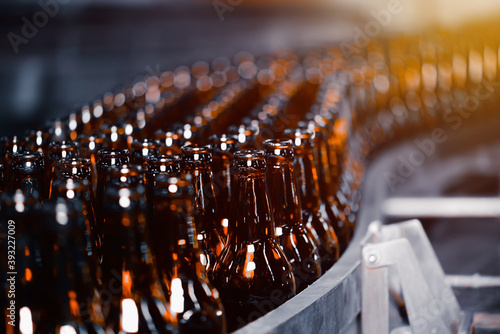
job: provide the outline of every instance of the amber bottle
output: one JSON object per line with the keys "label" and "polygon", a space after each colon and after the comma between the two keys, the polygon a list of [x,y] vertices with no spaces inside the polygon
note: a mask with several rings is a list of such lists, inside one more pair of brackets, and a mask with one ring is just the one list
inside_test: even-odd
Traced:
{"label": "amber bottle", "polygon": [[98,177],[96,194],[95,199],[95,203],[96,215],[98,219],[103,198],[104,191],[108,176],[108,168],[112,166],[121,166],[129,163],[129,151],[126,149],[121,149],[117,150],[111,149],[113,150],[102,150],[98,151],[97,158],[97,167]]}
{"label": "amber bottle", "polygon": [[320,212],[324,217],[328,217],[337,236],[339,242],[340,254],[344,252],[348,245],[350,240],[350,229],[347,224],[340,205],[337,200],[334,191],[338,187],[334,184],[337,180],[332,179],[332,173],[330,169],[330,164],[328,160],[328,148],[326,142],[326,136],[323,127],[313,123],[314,135],[314,139],[313,156],[316,167],[318,171],[318,177],[320,188],[320,193],[321,201]]}
{"label": "amber bottle", "polygon": [[70,141],[59,141],[50,143],[49,147],[49,151],[48,162],[46,166],[45,182],[44,199],[49,198],[50,194],[51,185],[51,181],[55,176],[56,168],[59,160],[64,159],[77,158],[79,153],[78,146],[76,142]]}
{"label": "amber bottle", "polygon": [[293,140],[294,144],[296,159],[294,165],[294,172],[298,187],[299,196],[302,208],[303,223],[307,228],[320,242],[318,249],[321,258],[321,262],[323,271],[327,270],[338,260],[340,252],[338,240],[328,216],[321,213],[321,201],[319,193],[319,187],[317,170],[313,160],[313,144],[312,140],[313,132],[305,129],[289,129],[285,130],[285,137]]}
{"label": "amber bottle", "polygon": [[303,290],[321,276],[321,260],[318,251],[319,241],[304,225],[302,219],[302,212],[293,171],[294,154],[292,141],[288,139],[280,140],[267,139],[263,144],[265,151],[267,168],[266,177],[267,185],[276,231],[276,239],[290,263],[295,277],[297,294]]}
{"label": "amber bottle", "polygon": [[145,215],[144,190],[141,184],[131,184],[129,188],[110,184],[105,189],[103,205],[103,235],[102,252],[103,288],[110,292],[105,300],[101,299],[105,320],[106,330],[116,333],[122,331],[128,333],[171,333],[173,329],[167,299],[162,288],[158,273],[153,262],[153,255],[149,246],[149,239],[147,232]]}
{"label": "amber bottle", "polygon": [[235,199],[232,203],[232,210],[234,219],[230,223],[230,227],[228,241],[211,275],[212,281],[220,293],[226,311],[229,331],[233,331],[276,308],[295,295],[296,291],[295,280],[291,266],[275,239],[275,227],[266,188],[265,176],[266,172],[266,163],[263,151],[238,151],[234,157]]}
{"label": "amber bottle", "polygon": [[213,169],[215,192],[218,207],[221,217],[221,222],[225,239],[227,238],[228,230],[232,183],[231,170],[233,155],[236,151],[238,147],[236,136],[223,134],[221,135],[213,135],[211,139],[213,147]]}
{"label": "amber bottle", "polygon": [[218,292],[209,282],[201,258],[205,256],[198,246],[198,237],[192,216],[194,193],[193,185],[180,174],[165,173],[155,175],[154,201],[154,233],[161,241],[157,248],[157,261],[160,273],[162,273],[165,292],[169,297],[169,304],[173,319],[173,323],[177,326],[178,332],[183,334],[196,333],[226,333],[225,315]]}
{"label": "amber bottle", "polygon": [[32,197],[41,200],[41,196],[43,188],[44,162],[43,154],[40,152],[33,152],[25,151],[13,155],[12,169],[13,177],[13,189],[21,189],[25,196]]}
{"label": "amber bottle", "polygon": [[194,215],[195,225],[201,238],[200,242],[207,259],[206,267],[208,271],[215,263],[224,246],[223,229],[220,213],[218,210],[214,188],[212,165],[212,154],[210,145],[204,146],[199,146],[191,145],[182,147],[182,165],[183,171],[191,181],[195,190]]}
{"label": "amber bottle", "polygon": [[99,295],[95,279],[92,254],[87,247],[88,243],[85,219],[80,212],[84,211],[81,201],[75,200],[68,200],[60,197],[53,201],[44,203],[41,214],[41,231],[40,235],[41,249],[41,256],[47,274],[50,279],[49,285],[43,288],[51,290],[50,299],[45,302],[50,303],[47,325],[44,332],[57,334],[74,333],[85,333],[94,334],[103,333],[103,315],[99,306]]}

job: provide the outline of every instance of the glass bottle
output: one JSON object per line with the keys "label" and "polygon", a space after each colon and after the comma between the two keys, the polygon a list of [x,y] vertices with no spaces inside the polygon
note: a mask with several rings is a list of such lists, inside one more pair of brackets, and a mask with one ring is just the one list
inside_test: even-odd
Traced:
{"label": "glass bottle", "polygon": [[260,151],[238,151],[234,156],[235,199],[232,203],[232,214],[234,218],[230,223],[229,237],[226,245],[211,275],[211,280],[220,293],[225,308],[229,331],[233,331],[238,328],[274,309],[295,295],[296,291],[295,280],[291,266],[275,239],[275,226],[267,194],[265,181],[266,165],[264,154]]}
{"label": "glass bottle", "polygon": [[153,219],[154,205],[154,192],[157,186],[156,183],[156,177],[163,174],[172,175],[176,175],[180,174],[180,156],[176,155],[161,155],[149,157],[148,161],[145,179],[145,185],[147,209],[147,215],[148,227],[151,233],[151,246],[155,254],[157,251],[157,245],[161,245],[163,242],[161,235],[153,231],[155,227],[155,220]]}
{"label": "glass bottle", "polygon": [[102,252],[103,288],[108,290],[110,297],[103,301],[101,297],[106,330],[116,333],[120,332],[133,333],[171,333],[173,329],[167,299],[162,288],[157,271],[153,262],[153,255],[149,246],[149,239],[146,226],[143,184],[131,184],[128,188],[110,184],[105,190],[103,205],[103,235]]}
{"label": "glass bottle", "polygon": [[225,135],[227,134],[217,135],[214,134],[211,138],[213,147],[213,168],[215,192],[218,207],[221,214],[221,222],[225,239],[227,238],[228,232],[229,217],[232,185],[231,168],[233,156],[238,147],[238,143],[234,135]]}
{"label": "glass bottle", "polygon": [[102,260],[101,249],[101,237],[102,227],[97,225],[93,205],[91,192],[89,192],[90,184],[87,179],[81,179],[68,177],[66,178],[58,178],[53,184],[51,195],[51,202],[62,198],[67,202],[77,202],[76,207],[82,210],[77,214],[84,219],[86,230],[86,249],[91,259],[89,264],[92,270],[92,274],[96,282],[100,284],[100,280],[101,276],[99,264]]}
{"label": "glass bottle", "polygon": [[80,201],[76,200],[69,201],[61,197],[53,201],[44,203],[41,214],[41,233],[40,238],[42,245],[42,257],[49,280],[49,285],[44,288],[50,291],[50,299],[44,302],[51,304],[48,308],[48,323],[45,329],[47,333],[65,334],[70,333],[86,333],[93,334],[104,333],[103,324],[103,317],[99,304],[99,296],[91,262],[93,262],[92,251],[88,252],[88,241],[85,220],[81,213],[84,210]]}
{"label": "glass bottle", "polygon": [[268,139],[263,143],[265,151],[267,168],[266,177],[268,192],[275,224],[276,234],[276,239],[291,265],[295,277],[297,294],[303,290],[321,276],[321,260],[318,251],[319,242],[315,237],[304,225],[302,219],[302,212],[295,179],[293,173],[293,164],[294,158],[293,145],[291,140]]}
{"label": "glass bottle", "polygon": [[21,189],[25,195],[41,200],[41,196],[43,187],[44,161],[43,154],[40,152],[32,152],[26,151],[24,152],[13,154],[12,173],[13,171],[13,189]]}
{"label": "glass bottle", "polygon": [[97,183],[97,189],[96,191],[95,202],[96,217],[99,221],[100,211],[102,204],[106,182],[108,177],[108,168],[112,166],[121,166],[129,163],[129,152],[127,149],[111,150],[104,149],[97,152],[97,174],[98,178]]}
{"label": "glass bottle", "polygon": [[62,140],[64,141],[53,142],[49,144],[49,150],[48,163],[45,169],[45,187],[44,194],[43,198],[46,199],[50,197],[51,181],[55,176],[56,167],[58,162],[62,159],[77,158],[79,153],[78,146],[76,142]]}
{"label": "glass bottle", "polygon": [[340,254],[342,254],[347,247],[350,240],[350,229],[342,212],[341,207],[336,198],[335,193],[333,193],[334,188],[338,188],[334,184],[335,180],[332,179],[332,173],[330,170],[330,165],[328,161],[328,157],[325,134],[321,125],[313,123],[314,133],[313,144],[313,156],[316,167],[318,171],[318,177],[320,188],[320,193],[321,201],[320,212],[324,217],[328,217],[337,236],[339,242]]}
{"label": "glass bottle", "polygon": [[298,187],[299,196],[302,208],[303,222],[308,229],[320,242],[318,249],[321,258],[322,270],[326,271],[338,260],[340,252],[338,240],[328,216],[323,216],[320,209],[321,205],[321,201],[319,193],[319,187],[317,170],[313,160],[313,142],[312,140],[313,132],[303,129],[286,129],[285,136],[293,140],[294,144],[296,161],[295,159],[294,172]]}
{"label": "glass bottle", "polygon": [[159,154],[158,142],[147,139],[142,140],[134,140],[132,143],[132,148],[130,160],[131,164],[146,167],[147,161],[149,157]]}
{"label": "glass bottle", "polygon": [[215,261],[221,252],[224,246],[222,223],[220,217],[215,196],[212,167],[212,154],[210,145],[202,146],[189,145],[182,147],[182,165],[183,171],[191,181],[195,190],[194,215],[195,225],[201,238],[200,242],[202,248],[206,255],[207,263],[205,264],[208,271],[215,263]]}
{"label": "glass bottle", "polygon": [[211,284],[207,278],[202,259],[205,255],[198,246],[198,235],[195,228],[192,214],[193,209],[194,189],[190,181],[185,179],[182,175],[169,173],[155,175],[154,200],[154,233],[160,237],[162,242],[158,249],[157,255],[159,270],[162,274],[165,292],[169,297],[169,304],[171,312],[179,333],[185,334],[192,333],[226,333],[225,314],[218,292]]}

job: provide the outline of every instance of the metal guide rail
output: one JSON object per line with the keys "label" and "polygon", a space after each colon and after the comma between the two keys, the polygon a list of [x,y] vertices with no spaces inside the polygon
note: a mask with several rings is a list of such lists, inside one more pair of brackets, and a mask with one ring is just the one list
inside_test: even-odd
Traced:
{"label": "metal guide rail", "polygon": [[[370,222],[377,219],[385,223],[389,221],[430,217],[435,218],[444,217],[453,219],[460,218],[500,218],[499,197],[415,197],[393,196],[383,176],[389,170],[393,169],[399,155],[407,150],[404,142],[397,147],[381,152],[366,171],[363,189],[363,204],[356,228],[356,233],[350,245],[337,264],[303,292],[280,307],[234,333],[380,333],[389,332],[389,324],[394,325],[394,310],[390,311],[391,305],[375,304],[371,312],[372,322],[379,325],[366,332],[361,326],[362,304],[362,245],[366,240]],[[421,267],[420,278],[428,285],[426,278],[433,271],[440,279],[428,286],[431,292],[439,293],[448,292],[448,313],[436,321],[445,330],[435,332],[468,333],[475,329],[487,329],[498,328],[498,317],[484,312],[477,313],[463,312],[451,292],[457,289],[467,289],[500,288],[500,276],[466,275],[456,275],[444,274],[429,241],[426,237],[422,243],[432,261]],[[391,333],[413,333],[407,323],[398,319],[397,324]],[[381,308],[387,307],[391,319],[386,322],[377,317]],[[398,239],[399,247],[406,248],[405,252],[413,254],[414,262],[417,261],[408,242]],[[394,283],[394,277],[387,281],[387,272],[377,275],[379,282]],[[428,174],[428,184],[440,188],[441,184]],[[381,295],[385,297],[398,297],[393,288]],[[368,292],[373,298],[377,297],[377,290],[373,288]],[[420,181],[417,177],[413,182],[409,182],[408,188]],[[463,173],[471,173],[470,169],[464,168]],[[430,161],[428,165],[442,162]],[[386,256],[392,252],[385,249]],[[411,278],[415,271],[405,277]],[[376,277],[371,278],[373,286]],[[421,258],[422,254],[418,253],[417,258]],[[426,165],[421,168],[431,168]],[[420,224],[421,232],[425,234]]]}

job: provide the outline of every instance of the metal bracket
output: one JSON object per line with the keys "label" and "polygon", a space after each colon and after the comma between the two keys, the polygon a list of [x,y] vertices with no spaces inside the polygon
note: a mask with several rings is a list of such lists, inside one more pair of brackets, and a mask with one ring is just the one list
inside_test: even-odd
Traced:
{"label": "metal bracket", "polygon": [[384,226],[379,221],[371,223],[362,244],[362,333],[367,334],[376,334],[389,333],[389,286],[397,294],[401,295],[406,307],[412,334],[444,333],[457,333],[460,322],[460,307],[451,288],[445,281],[445,275],[421,224],[419,220],[410,220],[401,223]]}

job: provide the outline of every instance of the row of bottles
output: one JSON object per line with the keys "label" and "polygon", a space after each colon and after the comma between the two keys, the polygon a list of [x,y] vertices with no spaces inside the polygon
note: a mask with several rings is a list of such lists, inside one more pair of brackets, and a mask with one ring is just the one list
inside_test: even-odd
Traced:
{"label": "row of bottles", "polygon": [[[362,54],[347,58],[338,46],[301,55],[285,52],[259,58],[242,52],[232,60],[221,58],[149,76],[89,104],[44,128],[1,140],[0,179],[1,277],[0,294],[6,297],[9,287],[7,253],[9,220],[16,224],[16,333],[221,333],[232,331],[268,313],[308,287],[337,262],[352,240],[361,203],[361,188],[367,156],[383,145],[419,129],[433,128],[457,108],[459,100],[477,85],[498,76],[495,48],[488,44],[479,58],[477,46],[449,57],[434,39],[395,38],[385,42],[373,41]],[[0,321],[10,334],[5,312],[0,313]],[[4,311],[10,305],[7,297],[0,299]]]}

